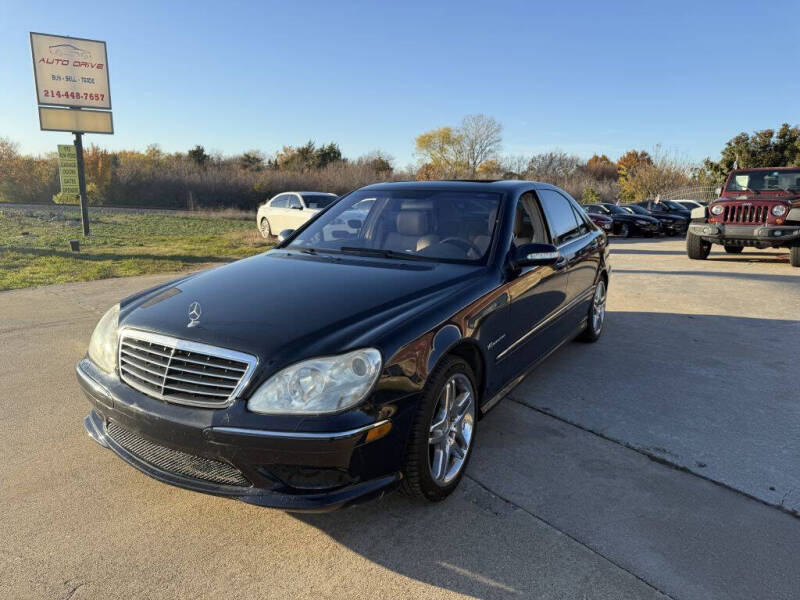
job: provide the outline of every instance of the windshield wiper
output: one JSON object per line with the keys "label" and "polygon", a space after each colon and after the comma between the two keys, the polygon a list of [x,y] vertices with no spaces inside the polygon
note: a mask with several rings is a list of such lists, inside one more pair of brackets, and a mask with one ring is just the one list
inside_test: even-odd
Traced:
{"label": "windshield wiper", "polygon": [[359,254],[373,256],[377,256],[385,258],[393,258],[415,260],[422,260],[424,261],[431,260],[430,258],[412,254],[385,249],[361,247],[349,247],[345,246],[338,249],[343,253]]}

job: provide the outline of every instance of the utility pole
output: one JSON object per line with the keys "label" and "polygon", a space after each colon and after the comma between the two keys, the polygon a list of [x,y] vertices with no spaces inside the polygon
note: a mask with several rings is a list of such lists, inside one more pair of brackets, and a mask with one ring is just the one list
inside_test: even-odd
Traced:
{"label": "utility pole", "polygon": [[81,212],[81,219],[84,237],[90,236],[90,226],[88,210],[88,200],[86,190],[82,136],[82,132],[74,132],[75,139],[74,144],[76,150],[76,154],[78,171],[79,197]]}

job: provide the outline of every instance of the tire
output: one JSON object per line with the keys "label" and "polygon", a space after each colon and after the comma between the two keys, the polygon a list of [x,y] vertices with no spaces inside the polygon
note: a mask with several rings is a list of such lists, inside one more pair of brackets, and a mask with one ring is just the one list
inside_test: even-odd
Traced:
{"label": "tire", "polygon": [[800,244],[796,243],[790,249],[790,262],[791,266],[796,267],[800,267]]}
{"label": "tire", "polygon": [[269,222],[265,216],[260,222],[260,231],[263,237],[269,239],[272,235],[271,228]]}
{"label": "tire", "polygon": [[687,238],[687,254],[690,259],[699,260],[705,260],[708,256],[711,250],[711,243],[705,241],[700,237],[692,233],[688,233]]}
{"label": "tire", "polygon": [[603,331],[607,293],[607,284],[605,279],[601,277],[597,285],[589,308],[587,325],[585,330],[576,339],[581,342],[592,343],[598,341]]}
{"label": "tire", "polygon": [[631,229],[629,224],[627,223],[621,223],[620,226],[618,235],[622,237],[627,238],[631,237]]}
{"label": "tire", "polygon": [[[477,415],[477,388],[473,371],[463,359],[453,356],[444,358],[430,375],[424,390],[408,443],[401,487],[402,491],[410,497],[435,502],[443,500],[455,490],[465,471],[474,446]],[[458,412],[459,405],[451,400],[450,405],[455,409],[448,413],[445,407],[448,395],[444,387],[451,385],[455,386],[449,398],[462,397],[464,391],[471,393],[468,404]],[[439,444],[431,443],[432,436],[441,435]],[[465,452],[461,441],[467,439]],[[462,419],[455,423],[460,413]],[[436,429],[437,421],[442,425]]]}
{"label": "tire", "polygon": [[725,245],[724,248],[726,253],[731,254],[741,254],[744,248],[743,246],[739,246]]}

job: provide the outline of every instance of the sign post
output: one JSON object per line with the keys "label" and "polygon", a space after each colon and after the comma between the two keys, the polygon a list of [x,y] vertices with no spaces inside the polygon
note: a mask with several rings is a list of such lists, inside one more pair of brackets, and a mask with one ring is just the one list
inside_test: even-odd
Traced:
{"label": "sign post", "polygon": [[[75,193],[79,196],[84,237],[90,234],[82,138],[83,133],[104,133],[113,134],[113,127],[106,46],[104,41],[36,33],[31,32],[30,37],[40,123],[40,129],[47,131],[71,131],[74,135],[74,158],[70,157],[66,146],[59,146],[59,162],[62,193]],[[74,173],[69,169],[74,163]]]}

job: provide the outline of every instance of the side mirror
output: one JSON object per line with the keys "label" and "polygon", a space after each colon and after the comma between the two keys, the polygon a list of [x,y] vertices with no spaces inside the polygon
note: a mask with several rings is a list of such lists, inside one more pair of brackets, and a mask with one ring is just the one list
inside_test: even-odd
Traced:
{"label": "side mirror", "polygon": [[290,208],[297,210],[303,210],[303,207],[299,205],[294,205]]}
{"label": "side mirror", "polygon": [[517,269],[528,266],[553,265],[559,260],[561,256],[558,250],[554,245],[550,244],[528,243],[516,248],[515,255],[511,262],[512,268]]}
{"label": "side mirror", "polygon": [[293,234],[295,230],[293,229],[286,229],[281,231],[278,235],[278,243],[282,243],[283,242],[287,239]]}

